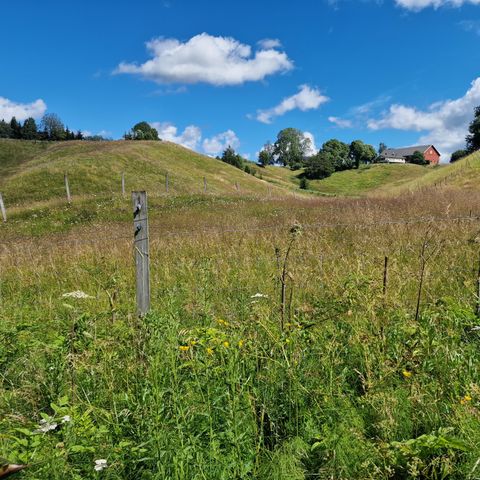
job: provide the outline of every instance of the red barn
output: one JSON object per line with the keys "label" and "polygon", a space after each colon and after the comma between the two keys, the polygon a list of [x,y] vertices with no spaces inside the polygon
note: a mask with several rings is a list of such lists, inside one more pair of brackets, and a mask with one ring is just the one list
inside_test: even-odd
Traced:
{"label": "red barn", "polygon": [[385,149],[379,156],[379,161],[386,163],[408,163],[411,156],[417,151],[423,153],[424,157],[429,163],[431,165],[435,165],[439,163],[441,155],[434,145],[421,145],[419,146],[404,147],[395,149],[389,148]]}

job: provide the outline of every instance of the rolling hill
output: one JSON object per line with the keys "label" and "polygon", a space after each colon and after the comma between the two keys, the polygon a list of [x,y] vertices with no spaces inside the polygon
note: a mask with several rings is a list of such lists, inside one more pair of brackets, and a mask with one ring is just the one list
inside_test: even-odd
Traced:
{"label": "rolling hill", "polygon": [[169,194],[198,194],[203,192],[205,176],[208,193],[228,195],[237,193],[236,184],[238,184],[240,193],[251,195],[273,193],[286,193],[286,189],[275,185],[271,186],[265,181],[215,159],[202,155],[169,142],[90,142],[80,141],[49,143],[7,140],[0,140],[0,191],[9,204],[20,205],[27,203],[50,200],[65,197],[63,175],[68,172],[70,187],[73,196],[117,194],[121,192],[121,176],[124,171],[126,182],[126,190],[147,189],[151,195],[165,193],[165,175],[169,173]]}

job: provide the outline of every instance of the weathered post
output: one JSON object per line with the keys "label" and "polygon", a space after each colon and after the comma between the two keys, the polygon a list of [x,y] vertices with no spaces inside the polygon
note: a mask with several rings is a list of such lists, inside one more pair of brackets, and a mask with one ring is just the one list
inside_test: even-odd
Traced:
{"label": "weathered post", "polygon": [[5,207],[2,195],[0,192],[0,210],[2,215],[3,221],[4,222],[8,221],[7,220],[6,210]]}
{"label": "weathered post", "polygon": [[148,222],[147,199],[147,195],[145,191],[139,192],[132,192],[133,211],[134,223],[134,246],[136,270],[136,295],[137,311],[139,316],[143,316],[148,313],[150,306],[150,279],[149,256],[149,237]]}
{"label": "weathered post", "polygon": [[121,185],[122,191],[122,195],[124,198],[125,194],[125,174],[126,173],[122,172]]}
{"label": "weathered post", "polygon": [[205,176],[203,177],[204,189],[204,193],[208,192],[207,191],[207,180]]}
{"label": "weathered post", "polygon": [[66,190],[67,201],[70,205],[71,201],[71,198],[69,185],[68,176],[66,172],[64,175],[65,190]]}
{"label": "weathered post", "polygon": [[166,172],[165,179],[165,188],[167,194],[169,190],[169,174],[170,173]]}
{"label": "weathered post", "polygon": [[237,181],[235,183],[235,187],[238,192],[239,190],[239,185]]}

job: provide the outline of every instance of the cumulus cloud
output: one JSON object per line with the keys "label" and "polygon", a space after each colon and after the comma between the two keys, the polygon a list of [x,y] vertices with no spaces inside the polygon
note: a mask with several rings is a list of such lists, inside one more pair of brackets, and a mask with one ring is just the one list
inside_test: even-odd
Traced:
{"label": "cumulus cloud", "polygon": [[348,119],[343,119],[339,117],[331,116],[329,118],[328,116],[328,121],[333,124],[340,128],[351,128],[352,126],[352,121]]}
{"label": "cumulus cloud", "polygon": [[432,7],[436,9],[445,6],[455,7],[459,7],[465,4],[480,5],[480,0],[395,0],[395,2],[398,6],[414,11],[419,11],[425,8]]}
{"label": "cumulus cloud", "polygon": [[17,120],[22,121],[30,117],[39,118],[43,116],[47,109],[47,106],[43,100],[39,99],[31,103],[26,103],[26,104],[14,102],[4,97],[0,97],[0,120],[10,121],[12,117],[16,117]]}
{"label": "cumulus cloud", "polygon": [[240,142],[234,131],[228,130],[209,138],[204,139],[203,144],[203,148],[204,152],[208,154],[213,156],[218,155],[229,146],[236,150],[240,147]]}
{"label": "cumulus cloud", "polygon": [[201,130],[198,126],[190,125],[185,128],[182,133],[178,134],[178,129],[174,124],[167,122],[152,122],[150,125],[157,130],[159,137],[164,140],[173,142],[183,146],[192,150],[197,150],[202,136]]}
{"label": "cumulus cloud", "polygon": [[272,108],[264,110],[257,110],[256,119],[261,122],[268,124],[272,123],[273,119],[295,109],[305,111],[319,108],[322,104],[327,102],[329,98],[321,94],[317,88],[312,88],[307,85],[301,85],[299,88],[299,92],[289,97],[283,99],[280,104]]}
{"label": "cumulus cloud", "polygon": [[318,150],[315,143],[315,139],[313,134],[310,132],[307,131],[303,132],[304,137],[310,140],[310,149],[306,152],[307,156],[311,156],[316,154]]}
{"label": "cumulus cloud", "polygon": [[258,45],[263,49],[271,49],[283,47],[279,39],[263,39],[258,42]]}
{"label": "cumulus cloud", "polygon": [[464,147],[468,126],[473,117],[473,110],[480,102],[480,77],[474,80],[464,96],[457,99],[437,102],[425,110],[420,110],[415,107],[398,104],[391,105],[388,111],[379,119],[370,119],[367,126],[373,130],[389,128],[393,129],[409,131],[425,132],[417,141],[422,144],[434,143],[444,156],[453,151]]}
{"label": "cumulus cloud", "polygon": [[238,85],[246,82],[263,80],[266,76],[287,71],[293,68],[293,63],[284,52],[278,50],[271,41],[267,42],[268,48],[261,46],[259,50],[253,53],[251,46],[243,44],[231,37],[217,37],[202,33],[185,42],[174,39],[157,38],[147,42],[147,48],[153,58],[141,64],[122,62],[117,68],[114,73],[136,74],[159,83],[181,83],[185,84],[206,83],[218,86],[223,85]]}

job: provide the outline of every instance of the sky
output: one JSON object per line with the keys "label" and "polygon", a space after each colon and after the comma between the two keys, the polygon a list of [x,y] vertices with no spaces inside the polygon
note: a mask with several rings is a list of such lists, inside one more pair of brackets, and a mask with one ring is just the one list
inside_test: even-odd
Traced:
{"label": "sky", "polygon": [[14,114],[19,121],[31,116],[39,120],[46,113],[57,113],[68,128],[118,139],[138,121],[146,121],[158,129],[160,137],[214,157],[229,145],[253,161],[266,141],[274,142],[280,129],[296,127],[312,140],[313,149],[318,149],[328,139],[337,138],[348,143],[358,138],[377,147],[381,141],[391,147],[434,143],[446,162],[450,153],[462,147],[474,107],[480,104],[480,0],[244,0],[240,1],[216,0],[85,0],[79,4],[53,0],[24,0],[20,3],[3,1],[1,6],[0,51],[0,119],[10,120]]}

